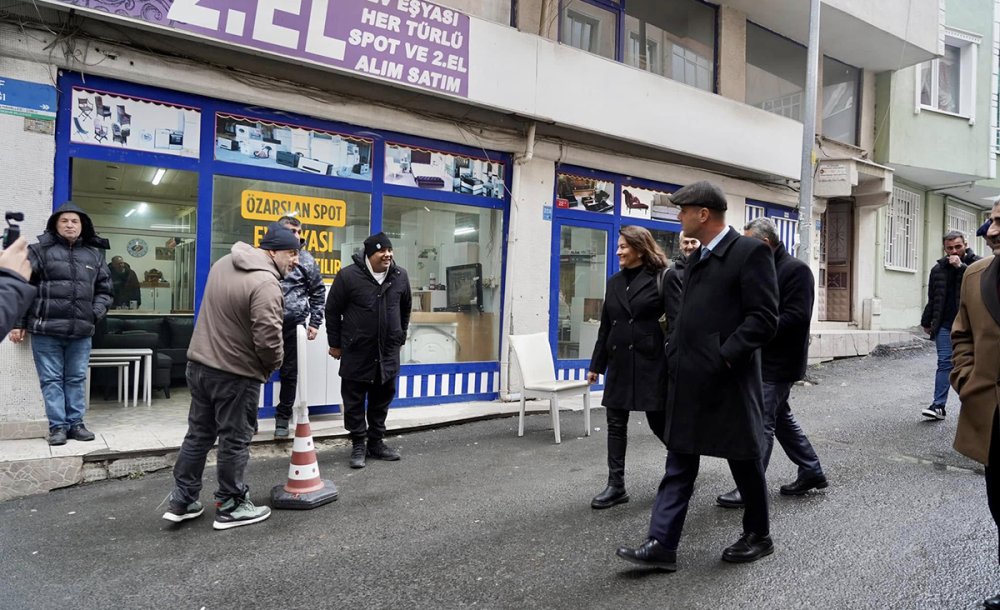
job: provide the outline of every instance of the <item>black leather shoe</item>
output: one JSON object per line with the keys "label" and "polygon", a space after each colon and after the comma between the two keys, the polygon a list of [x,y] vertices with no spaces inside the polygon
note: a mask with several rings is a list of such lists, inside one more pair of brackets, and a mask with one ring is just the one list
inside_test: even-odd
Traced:
{"label": "black leather shoe", "polygon": [[355,469],[365,468],[365,458],[366,450],[364,442],[355,442],[353,445],[350,460],[350,468]]}
{"label": "black leather shoe", "polygon": [[744,503],[742,497],[738,489],[733,489],[732,491],[717,497],[717,505],[727,508],[744,508]]}
{"label": "black leather shoe", "polygon": [[989,610],[1000,610],[1000,594],[999,594],[992,597],[988,598],[983,601],[983,606]]}
{"label": "black leather shoe", "polygon": [[591,506],[594,509],[605,509],[621,503],[627,503],[630,498],[625,488],[608,485],[603,491],[592,499]]}
{"label": "black leather shoe", "polygon": [[794,496],[803,495],[813,489],[822,489],[828,487],[828,482],[824,474],[814,476],[798,477],[793,483],[780,486],[780,493],[783,495],[790,495]]}
{"label": "black leather shoe", "polygon": [[51,446],[58,446],[65,445],[67,441],[67,435],[66,430],[59,428],[50,432],[48,439],[48,444]]}
{"label": "black leather shoe", "polygon": [[384,444],[382,440],[369,442],[367,449],[367,455],[370,457],[381,460],[390,461],[396,461],[400,460],[400,453],[396,450],[391,448]]}
{"label": "black leather shoe", "polygon": [[676,571],[676,550],[668,550],[657,540],[650,538],[639,548],[619,547],[616,552],[617,556],[638,565],[670,572]]}
{"label": "black leather shoe", "polygon": [[760,536],[755,533],[751,532],[749,533],[744,533],[736,543],[726,548],[723,552],[722,559],[727,562],[740,563],[751,562],[774,552],[774,547],[772,539],[768,536]]}
{"label": "black leather shoe", "polygon": [[83,423],[81,423],[71,426],[67,434],[67,438],[81,441],[93,441],[95,438],[95,434],[88,430]]}

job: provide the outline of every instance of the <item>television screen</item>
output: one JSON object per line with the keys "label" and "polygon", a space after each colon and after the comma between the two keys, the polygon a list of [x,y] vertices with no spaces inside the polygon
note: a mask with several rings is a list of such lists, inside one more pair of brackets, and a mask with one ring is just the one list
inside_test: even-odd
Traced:
{"label": "television screen", "polygon": [[483,298],[482,294],[481,263],[470,264],[447,267],[446,272],[447,306],[450,311],[482,311],[482,304]]}

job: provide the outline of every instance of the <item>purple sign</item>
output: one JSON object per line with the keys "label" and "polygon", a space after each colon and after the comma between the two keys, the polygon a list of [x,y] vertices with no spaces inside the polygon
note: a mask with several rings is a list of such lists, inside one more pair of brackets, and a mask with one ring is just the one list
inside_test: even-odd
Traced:
{"label": "purple sign", "polygon": [[52,4],[68,5],[137,20],[171,29],[195,33],[209,38],[287,57],[304,60],[433,91],[467,97],[469,65],[469,17],[457,11],[422,0],[131,0],[46,0]]}

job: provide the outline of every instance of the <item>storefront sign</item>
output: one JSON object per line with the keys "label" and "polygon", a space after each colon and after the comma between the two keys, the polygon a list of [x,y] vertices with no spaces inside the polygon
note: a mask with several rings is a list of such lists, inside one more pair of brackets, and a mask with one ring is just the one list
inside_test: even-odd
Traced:
{"label": "storefront sign", "polygon": [[504,166],[500,162],[469,157],[425,149],[415,148],[386,142],[384,182],[388,185],[396,185],[500,199],[504,198]]}
{"label": "storefront sign", "polygon": [[71,106],[72,117],[71,142],[195,158],[199,158],[200,134],[200,111],[155,101],[114,95],[103,92],[73,87]]}
{"label": "storefront sign", "polygon": [[44,0],[50,4],[69,5],[109,18],[124,18],[197,34],[219,41],[397,82],[420,88],[464,97],[468,96],[469,50],[469,16],[423,0],[154,0]]}
{"label": "storefront sign", "polygon": [[56,116],[56,89],[49,85],[8,78],[0,76],[0,114],[5,114],[41,120],[54,120]]}
{"label": "storefront sign", "polygon": [[241,214],[244,219],[272,222],[285,215],[296,216],[303,224],[339,227],[345,227],[347,215],[346,201],[252,190],[243,190],[241,198]]}

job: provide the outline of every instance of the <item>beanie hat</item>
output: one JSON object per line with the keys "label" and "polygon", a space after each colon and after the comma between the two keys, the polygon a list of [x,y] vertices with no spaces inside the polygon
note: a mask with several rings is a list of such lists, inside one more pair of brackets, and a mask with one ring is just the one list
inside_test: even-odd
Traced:
{"label": "beanie hat", "polygon": [[283,226],[277,223],[273,223],[268,227],[268,231],[260,243],[259,248],[263,250],[281,251],[286,250],[299,250],[301,245],[300,240],[289,230]]}
{"label": "beanie hat", "polygon": [[364,242],[364,254],[367,259],[377,252],[384,249],[392,249],[392,244],[388,237],[382,232],[369,236]]}

